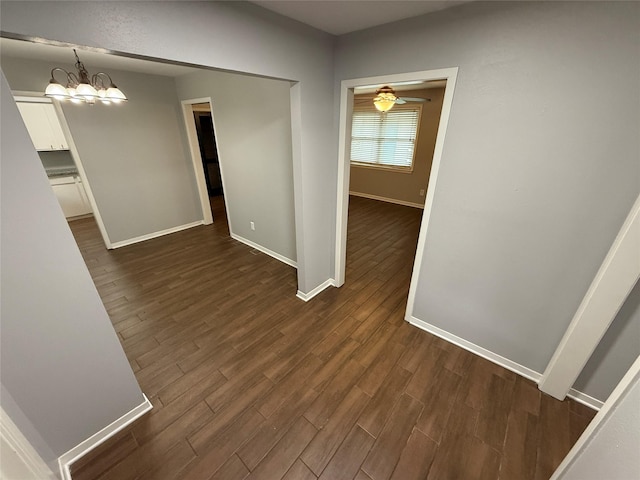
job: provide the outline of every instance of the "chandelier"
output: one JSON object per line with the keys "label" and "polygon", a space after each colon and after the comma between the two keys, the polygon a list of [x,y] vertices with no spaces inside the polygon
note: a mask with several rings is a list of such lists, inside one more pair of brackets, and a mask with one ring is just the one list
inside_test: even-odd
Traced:
{"label": "chandelier", "polygon": [[[127,102],[127,98],[124,94],[113,82],[111,78],[107,73],[99,72],[90,77],[83,63],[81,62],[75,49],[73,49],[75,56],[77,73],[69,72],[61,68],[53,68],[51,72],[51,78],[45,92],[45,96],[63,101],[68,100],[75,103],[83,103],[94,104],[97,100],[105,104]],[[66,76],[66,87],[57,81],[54,76],[56,72],[63,72]]]}

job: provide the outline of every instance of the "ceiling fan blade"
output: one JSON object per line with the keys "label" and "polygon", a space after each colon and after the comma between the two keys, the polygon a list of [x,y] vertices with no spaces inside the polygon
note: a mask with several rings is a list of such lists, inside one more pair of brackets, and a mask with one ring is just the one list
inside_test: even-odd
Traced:
{"label": "ceiling fan blade", "polygon": [[[429,102],[432,100],[429,98],[409,97],[402,97],[397,100],[402,100],[404,102],[402,103],[409,102]],[[397,101],[395,102],[398,103]]]}
{"label": "ceiling fan blade", "polygon": [[396,97],[395,104],[401,105],[406,103],[405,99],[398,97],[397,99]]}

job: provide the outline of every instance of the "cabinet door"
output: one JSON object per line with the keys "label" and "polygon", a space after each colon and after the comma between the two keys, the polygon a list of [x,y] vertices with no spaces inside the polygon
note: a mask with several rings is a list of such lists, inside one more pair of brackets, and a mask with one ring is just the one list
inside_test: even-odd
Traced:
{"label": "cabinet door", "polygon": [[45,113],[51,130],[51,139],[53,150],[68,150],[68,144],[64,134],[54,106],[50,104],[43,104]]}
{"label": "cabinet door", "polygon": [[91,213],[91,208],[84,196],[84,189],[82,184],[78,179],[74,179],[70,177],[68,181],[64,181],[68,178],[66,176],[65,179],[58,179],[52,183],[52,188],[64,213],[66,218],[68,218]]}
{"label": "cabinet door", "polygon": [[47,151],[56,150],[65,150],[69,148],[53,105],[42,103],[38,103],[18,102],[17,105],[22,116],[36,150],[43,150]]}
{"label": "cabinet door", "polygon": [[23,103],[16,103],[22,116],[28,131],[36,150],[52,150],[52,139],[50,123],[45,112],[42,108],[43,104],[35,103]]}
{"label": "cabinet door", "polygon": [[75,177],[76,179],[76,186],[79,192],[79,193],[83,207],[83,214],[89,214],[93,212],[90,202],[83,184],[79,177]]}

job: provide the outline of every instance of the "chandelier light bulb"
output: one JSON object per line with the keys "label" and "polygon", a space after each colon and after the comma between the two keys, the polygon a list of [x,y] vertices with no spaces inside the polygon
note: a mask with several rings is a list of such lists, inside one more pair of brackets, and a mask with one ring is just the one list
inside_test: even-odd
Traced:
{"label": "chandelier light bulb", "polygon": [[111,87],[106,90],[106,95],[108,99],[115,103],[119,103],[125,101],[127,101],[127,98],[122,91],[113,84],[111,84]]}
{"label": "chandelier light bulb", "polygon": [[61,100],[68,98],[69,94],[66,88],[52,78],[45,91],[45,95],[56,99]]}
{"label": "chandelier light bulb", "polygon": [[107,99],[106,93],[107,93],[106,89],[102,88],[98,90],[98,97],[103,104],[109,104],[113,102],[108,98]]}
{"label": "chandelier light bulb", "polygon": [[97,90],[91,85],[87,83],[80,83],[76,88],[76,95],[84,98],[87,100],[95,99],[98,95]]}

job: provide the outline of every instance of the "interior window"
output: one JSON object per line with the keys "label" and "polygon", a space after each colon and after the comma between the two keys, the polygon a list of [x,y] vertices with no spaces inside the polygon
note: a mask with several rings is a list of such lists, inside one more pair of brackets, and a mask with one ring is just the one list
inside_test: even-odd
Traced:
{"label": "interior window", "polygon": [[351,163],[357,166],[378,167],[412,171],[417,134],[421,111],[421,106],[395,105],[392,110],[385,112],[379,112],[373,106],[354,108],[352,124],[351,155]]}

